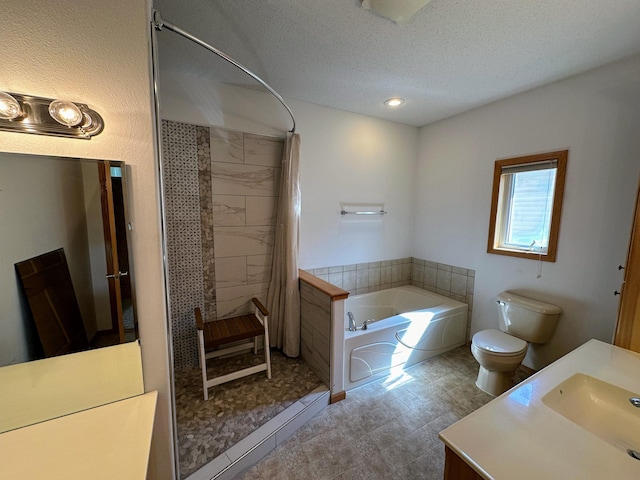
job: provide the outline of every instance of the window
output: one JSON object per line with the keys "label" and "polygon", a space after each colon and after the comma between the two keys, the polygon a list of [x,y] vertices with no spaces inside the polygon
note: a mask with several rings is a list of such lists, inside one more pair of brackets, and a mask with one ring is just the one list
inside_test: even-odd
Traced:
{"label": "window", "polygon": [[555,263],[568,150],[495,161],[488,245],[488,253],[507,255],[546,261]]}

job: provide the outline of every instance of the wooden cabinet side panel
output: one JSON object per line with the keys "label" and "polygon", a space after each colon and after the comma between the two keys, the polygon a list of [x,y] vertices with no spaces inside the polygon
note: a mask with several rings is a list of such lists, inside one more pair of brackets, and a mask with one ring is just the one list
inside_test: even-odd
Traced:
{"label": "wooden cabinet side panel", "polygon": [[445,446],[445,463],[443,479],[446,480],[483,480],[483,478],[466,463],[452,450],[449,447]]}

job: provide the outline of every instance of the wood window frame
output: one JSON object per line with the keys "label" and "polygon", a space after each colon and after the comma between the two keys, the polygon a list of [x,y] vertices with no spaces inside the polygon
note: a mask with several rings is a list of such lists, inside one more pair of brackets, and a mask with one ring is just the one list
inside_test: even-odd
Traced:
{"label": "wood window frame", "polygon": [[[488,253],[551,262],[556,261],[559,232],[563,200],[568,154],[568,149],[525,156],[496,160],[494,166],[493,185],[487,251]],[[530,252],[500,248],[496,248],[496,230],[500,191],[500,180],[503,167],[525,166],[546,161],[557,161],[557,167],[554,191],[554,200],[551,217],[547,254],[541,254],[537,252]]]}

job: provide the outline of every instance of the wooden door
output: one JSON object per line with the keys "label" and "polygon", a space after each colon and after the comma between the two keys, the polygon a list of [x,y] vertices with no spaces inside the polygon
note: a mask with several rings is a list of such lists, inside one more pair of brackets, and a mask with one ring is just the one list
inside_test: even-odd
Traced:
{"label": "wooden door", "polygon": [[88,341],[85,328],[73,286],[65,254],[63,249],[58,249],[18,263],[15,266],[21,281],[36,327],[41,342],[45,357],[51,357],[88,349]]}
{"label": "wooden door", "polygon": [[625,270],[624,281],[621,291],[621,298],[617,326],[615,335],[614,344],[631,350],[636,352],[640,352],[640,185],[639,187],[636,202],[635,214]]}
{"label": "wooden door", "polygon": [[117,332],[120,344],[125,342],[125,334],[123,318],[121,276],[128,276],[128,271],[121,271],[118,252],[118,244],[115,213],[113,193],[113,188],[110,170],[111,165],[109,161],[98,162],[99,178],[101,189],[101,200],[103,220],[103,227],[106,259],[110,301],[112,324],[112,331]]}

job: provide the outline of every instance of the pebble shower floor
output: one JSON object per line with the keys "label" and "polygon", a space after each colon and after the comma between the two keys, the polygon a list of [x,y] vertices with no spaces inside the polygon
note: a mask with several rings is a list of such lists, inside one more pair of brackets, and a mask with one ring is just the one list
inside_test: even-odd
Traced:
{"label": "pebble shower floor", "polygon": [[[199,368],[183,369],[175,373],[176,407],[180,470],[180,478],[184,479],[209,462],[321,384],[321,382],[301,358],[288,358],[280,352],[272,349],[272,379],[268,380],[263,372],[210,388],[208,401],[204,401],[203,397],[201,372]],[[248,353],[208,362],[208,375],[219,375],[231,370],[237,370],[239,365],[257,364],[264,360],[261,354]]]}

